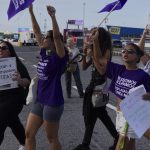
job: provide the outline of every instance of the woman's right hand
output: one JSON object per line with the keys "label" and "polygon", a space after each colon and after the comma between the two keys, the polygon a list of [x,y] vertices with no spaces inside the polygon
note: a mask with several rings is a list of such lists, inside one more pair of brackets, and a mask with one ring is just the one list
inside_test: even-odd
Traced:
{"label": "woman's right hand", "polygon": [[54,7],[49,5],[48,7],[47,5],[47,10],[48,14],[52,17],[55,16],[56,10]]}
{"label": "woman's right hand", "polygon": [[145,35],[149,34],[150,30],[150,25],[147,25],[144,30],[143,33],[143,35]]}
{"label": "woman's right hand", "polygon": [[86,42],[84,42],[83,51],[83,53],[87,56],[92,56],[93,54],[93,50],[91,48],[90,44]]}

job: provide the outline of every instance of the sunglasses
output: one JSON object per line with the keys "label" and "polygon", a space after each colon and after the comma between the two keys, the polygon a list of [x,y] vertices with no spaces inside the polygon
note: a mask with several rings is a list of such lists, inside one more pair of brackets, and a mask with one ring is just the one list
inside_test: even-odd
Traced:
{"label": "sunglasses", "polygon": [[0,50],[4,51],[2,50],[7,50],[10,49],[6,46],[0,46]]}
{"label": "sunglasses", "polygon": [[135,50],[131,49],[123,49],[122,52],[122,54],[128,53],[129,54],[137,54]]}

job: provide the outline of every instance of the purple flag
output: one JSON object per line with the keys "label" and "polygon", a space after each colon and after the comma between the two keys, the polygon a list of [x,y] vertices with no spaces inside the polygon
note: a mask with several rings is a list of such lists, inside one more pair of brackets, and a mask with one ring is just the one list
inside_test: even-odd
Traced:
{"label": "purple flag", "polygon": [[[120,0],[113,2],[107,5],[101,10],[97,13],[106,12],[111,12],[109,11],[119,10],[124,6],[127,0]],[[112,10],[112,9],[113,9],[114,10]]]}
{"label": "purple flag", "polygon": [[9,7],[7,12],[8,16],[8,21],[10,19],[19,12],[23,10],[32,4],[34,0],[10,0],[10,2]]}

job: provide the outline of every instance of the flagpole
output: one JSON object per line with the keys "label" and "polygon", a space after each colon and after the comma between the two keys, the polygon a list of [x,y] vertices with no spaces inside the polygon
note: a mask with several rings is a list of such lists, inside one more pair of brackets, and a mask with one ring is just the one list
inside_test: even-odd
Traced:
{"label": "flagpole", "polygon": [[118,0],[118,1],[115,5],[111,10],[100,23],[98,26],[99,28],[103,22],[107,19],[110,14],[116,7],[119,3],[121,1]]}

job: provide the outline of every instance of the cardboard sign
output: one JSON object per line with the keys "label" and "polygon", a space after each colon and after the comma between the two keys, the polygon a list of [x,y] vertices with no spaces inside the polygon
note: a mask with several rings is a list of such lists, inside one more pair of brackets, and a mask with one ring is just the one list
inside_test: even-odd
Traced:
{"label": "cardboard sign", "polygon": [[17,81],[13,81],[12,78],[14,73],[17,72],[16,62],[16,58],[14,57],[11,57],[7,58],[1,58],[0,61],[0,90],[2,90],[14,88],[18,87],[18,85]]}
{"label": "cardboard sign", "polygon": [[150,128],[150,103],[149,101],[145,101],[142,99],[142,95],[146,93],[146,91],[143,85],[141,85],[137,87],[130,90],[129,94],[120,104],[121,111],[123,112],[125,118],[129,124],[133,129],[139,138],[141,138],[143,134],[144,134],[146,130]]}

